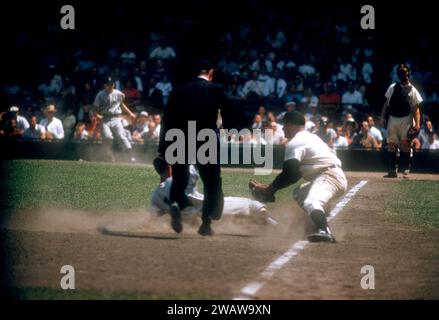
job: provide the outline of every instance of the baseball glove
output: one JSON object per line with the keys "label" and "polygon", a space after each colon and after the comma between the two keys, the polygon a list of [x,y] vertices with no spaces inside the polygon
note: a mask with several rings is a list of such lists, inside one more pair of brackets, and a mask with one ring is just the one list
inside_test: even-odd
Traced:
{"label": "baseball glove", "polygon": [[411,126],[408,131],[407,133],[407,137],[410,141],[417,137],[419,133],[419,131],[413,126]]}
{"label": "baseball glove", "polygon": [[251,192],[254,199],[264,203],[271,202],[275,202],[275,197],[272,191],[267,184],[260,183],[255,180],[251,179],[249,182],[249,187]]}

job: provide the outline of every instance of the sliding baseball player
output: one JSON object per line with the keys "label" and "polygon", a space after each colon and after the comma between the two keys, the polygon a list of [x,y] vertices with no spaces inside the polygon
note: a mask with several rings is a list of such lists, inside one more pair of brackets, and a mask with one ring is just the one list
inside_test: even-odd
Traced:
{"label": "sliding baseball player", "polygon": [[[154,166],[161,178],[161,184],[156,188],[152,194],[150,204],[150,213],[160,215],[170,213],[170,203],[169,201],[170,189],[172,182],[172,177],[169,166],[164,162],[156,159],[154,162]],[[274,225],[278,224],[276,220],[269,216],[266,205],[258,201],[241,197],[224,197],[224,203],[223,214],[228,215],[249,215],[260,214],[267,224]],[[192,205],[183,210],[181,214],[185,214],[201,213],[204,195],[197,190],[197,184],[199,177],[197,170],[193,165],[190,165],[189,170],[190,172],[189,183],[186,189],[186,194],[189,200]]]}

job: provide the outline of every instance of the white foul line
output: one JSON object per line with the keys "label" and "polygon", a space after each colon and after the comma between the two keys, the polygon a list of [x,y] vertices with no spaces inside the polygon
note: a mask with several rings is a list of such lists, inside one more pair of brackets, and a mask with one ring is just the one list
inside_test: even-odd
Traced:
{"label": "white foul line", "polygon": [[[279,270],[295,256],[306,247],[309,241],[301,240],[296,242],[283,254],[271,263],[260,275],[260,280],[251,283],[244,287],[241,291],[241,295],[233,299],[235,300],[248,300],[253,298],[256,294],[273,276],[275,272]],[[350,189],[350,191],[338,202],[334,208],[330,211],[328,221],[332,220],[349,202],[355,195],[368,181],[362,180]]]}

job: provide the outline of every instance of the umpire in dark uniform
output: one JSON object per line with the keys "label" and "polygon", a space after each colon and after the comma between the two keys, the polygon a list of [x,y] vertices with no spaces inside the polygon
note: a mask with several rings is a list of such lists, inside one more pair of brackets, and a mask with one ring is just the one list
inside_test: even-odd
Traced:
{"label": "umpire in dark uniform", "polygon": [[224,126],[230,117],[228,104],[222,85],[212,83],[213,75],[213,66],[206,60],[200,60],[195,63],[194,73],[197,77],[193,80],[176,88],[171,94],[168,105],[164,113],[163,122],[160,139],[159,150],[160,157],[164,158],[167,147],[174,142],[165,140],[166,132],[171,129],[181,129],[186,138],[185,163],[177,163],[172,165],[172,171],[173,181],[171,186],[169,203],[171,207],[171,225],[175,232],[179,233],[183,230],[180,211],[190,204],[185,192],[189,179],[189,163],[195,161],[202,181],[204,185],[204,198],[202,210],[202,223],[198,231],[202,236],[213,235],[211,221],[220,219],[222,214],[224,198],[222,188],[221,173],[219,157],[219,139],[217,135],[217,159],[215,163],[200,164],[199,159],[189,159],[188,151],[190,144],[195,145],[198,155],[198,148],[202,143],[195,141],[188,141],[188,121],[196,121],[196,134],[203,129],[217,130],[217,123],[218,111],[221,111]]}

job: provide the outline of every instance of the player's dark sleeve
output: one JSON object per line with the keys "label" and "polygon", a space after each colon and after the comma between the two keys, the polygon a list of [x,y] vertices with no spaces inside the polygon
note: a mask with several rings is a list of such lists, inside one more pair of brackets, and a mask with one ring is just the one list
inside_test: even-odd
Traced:
{"label": "player's dark sleeve", "polygon": [[282,172],[279,174],[271,184],[271,187],[276,190],[284,188],[289,186],[293,184],[298,181],[301,177],[300,170],[299,171],[300,163],[297,159],[290,159],[285,161],[284,160]]}

